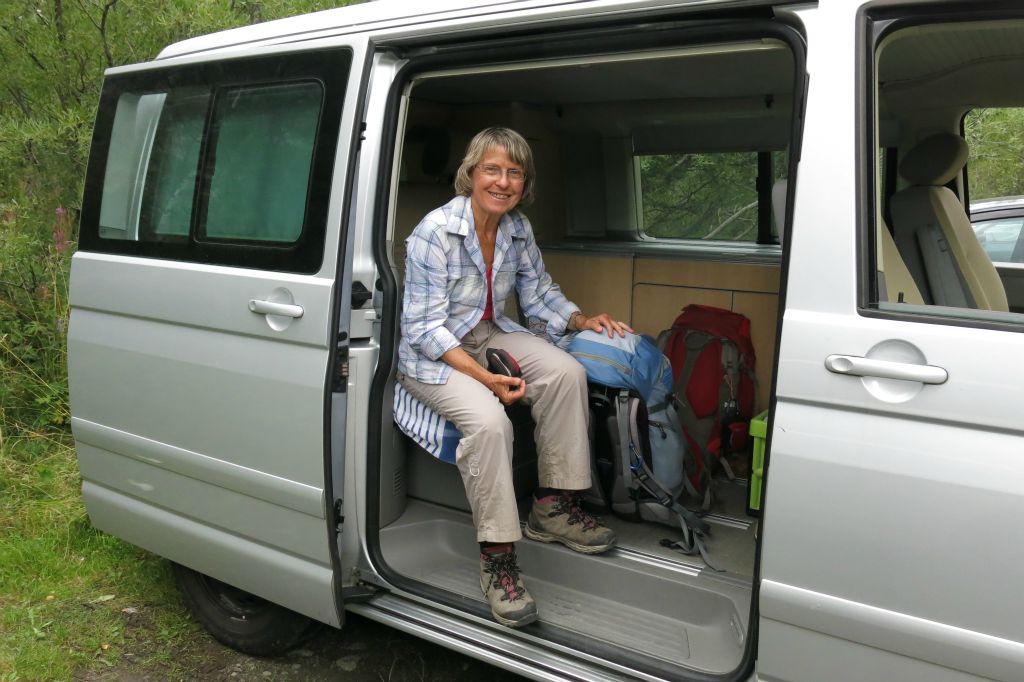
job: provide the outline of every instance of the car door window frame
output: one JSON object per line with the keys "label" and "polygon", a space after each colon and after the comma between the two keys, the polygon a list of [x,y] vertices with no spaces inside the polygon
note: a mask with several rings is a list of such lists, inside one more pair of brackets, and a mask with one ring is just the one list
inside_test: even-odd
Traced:
{"label": "car door window frame", "polygon": [[992,3],[961,2],[953,5],[919,6],[866,5],[857,11],[858,35],[856,116],[857,160],[856,178],[857,210],[857,312],[864,317],[890,319],[919,323],[1024,332],[1020,314],[881,301],[877,271],[877,238],[879,205],[884,199],[878,188],[877,167],[881,162],[876,152],[879,142],[877,128],[878,90],[877,78],[878,46],[892,33],[914,26],[1022,18],[1020,12],[1009,12]]}
{"label": "car door window frame", "polygon": [[[352,59],[350,48],[331,48],[299,53],[224,60],[110,74],[105,82],[100,101],[87,174],[81,221],[80,249],[86,251],[308,274],[316,273],[322,264],[330,193],[345,95]],[[200,195],[209,188],[208,147],[211,142],[214,95],[206,114],[192,203],[188,239],[146,240],[105,239],[100,233],[100,209],[117,104],[122,95],[168,92],[191,86],[208,86],[213,91],[249,87],[283,85],[316,81],[322,86],[322,99],[315,135],[302,229],[295,242],[281,242],[234,239],[205,239],[199,234],[203,219],[198,210],[207,203]]]}

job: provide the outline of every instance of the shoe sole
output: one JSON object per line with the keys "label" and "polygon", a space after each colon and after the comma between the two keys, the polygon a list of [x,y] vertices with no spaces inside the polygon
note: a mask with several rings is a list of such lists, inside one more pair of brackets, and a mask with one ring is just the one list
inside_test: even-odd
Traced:
{"label": "shoe sole", "polygon": [[[492,609],[491,612],[495,621],[504,626],[515,628],[524,626],[537,621],[538,614],[536,610],[532,613],[526,615],[516,620],[503,617]],[[486,591],[484,583],[481,581],[481,589],[486,600]]]}
{"label": "shoe sole", "polygon": [[545,543],[550,543],[554,542],[562,544],[576,552],[584,554],[595,554],[602,553],[609,550],[615,546],[614,542],[603,545],[585,545],[575,542],[563,537],[535,530],[527,523],[524,528],[524,534],[530,539]]}

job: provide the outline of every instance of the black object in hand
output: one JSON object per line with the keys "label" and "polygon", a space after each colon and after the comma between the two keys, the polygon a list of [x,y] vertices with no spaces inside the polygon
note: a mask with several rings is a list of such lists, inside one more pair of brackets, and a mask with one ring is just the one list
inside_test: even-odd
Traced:
{"label": "black object in hand", "polygon": [[517,361],[507,352],[501,349],[492,349],[487,350],[485,354],[487,361],[489,370],[494,373],[516,378],[520,378],[523,374]]}

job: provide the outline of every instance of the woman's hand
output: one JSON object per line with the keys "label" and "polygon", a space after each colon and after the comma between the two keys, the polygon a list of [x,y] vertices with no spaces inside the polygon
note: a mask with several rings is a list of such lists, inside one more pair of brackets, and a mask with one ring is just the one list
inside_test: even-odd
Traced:
{"label": "woman's hand", "polygon": [[616,332],[620,337],[624,337],[626,332],[631,332],[635,331],[628,325],[623,322],[614,320],[606,313],[602,313],[589,318],[581,314],[577,315],[574,320],[576,328],[581,331],[587,329],[600,333],[606,332],[609,337],[613,337]]}
{"label": "woman's hand", "polygon": [[503,404],[507,406],[513,404],[519,400],[525,395],[526,389],[526,383],[524,379],[491,373],[486,381],[483,382],[499,400]]}
{"label": "woman's hand", "polygon": [[442,360],[455,369],[475,379],[486,386],[499,400],[504,405],[510,405],[518,401],[526,394],[526,381],[521,378],[516,378],[490,372],[479,364],[461,347],[455,347],[446,352],[441,356]]}

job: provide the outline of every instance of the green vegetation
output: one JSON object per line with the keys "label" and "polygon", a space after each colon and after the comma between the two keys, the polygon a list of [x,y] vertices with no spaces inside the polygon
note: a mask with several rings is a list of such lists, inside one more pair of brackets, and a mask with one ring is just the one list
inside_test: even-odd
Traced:
{"label": "green vegetation", "polygon": [[970,197],[972,202],[989,198],[1024,195],[1024,109],[1014,108],[973,109],[964,119],[964,133],[970,152],[968,164]]}
{"label": "green vegetation", "polygon": [[[79,669],[103,669],[131,651],[169,651],[197,633],[185,616],[164,561],[91,529],[79,493],[80,482],[70,436],[66,371],[67,288],[70,257],[75,245],[88,148],[104,68],[151,59],[169,42],[230,27],[346,4],[332,0],[6,0],[0,4],[0,278],[0,681],[69,679]],[[155,661],[171,672],[182,661]]]}
{"label": "green vegetation", "polygon": [[[754,152],[726,152],[654,155],[639,157],[644,233],[653,237],[676,239],[706,239],[730,241],[756,241],[758,234],[758,154]],[[772,152],[772,181],[787,176],[786,152]]]}

